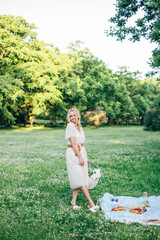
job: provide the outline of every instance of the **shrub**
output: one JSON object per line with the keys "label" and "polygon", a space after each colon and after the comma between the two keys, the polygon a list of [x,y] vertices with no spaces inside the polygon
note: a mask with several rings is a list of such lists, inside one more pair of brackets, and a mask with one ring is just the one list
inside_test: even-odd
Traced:
{"label": "shrub", "polygon": [[91,111],[87,111],[84,116],[88,124],[93,125],[97,127],[101,125],[103,122],[107,120],[106,113],[106,111],[105,113],[102,109],[98,108],[94,109],[96,110]]}

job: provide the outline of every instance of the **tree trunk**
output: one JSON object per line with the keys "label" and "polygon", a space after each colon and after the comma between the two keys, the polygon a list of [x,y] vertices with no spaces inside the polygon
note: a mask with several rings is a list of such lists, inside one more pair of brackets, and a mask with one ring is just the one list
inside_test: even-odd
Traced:
{"label": "tree trunk", "polygon": [[33,117],[30,117],[30,123],[31,129],[33,127],[33,123],[35,119],[35,116],[31,116]]}

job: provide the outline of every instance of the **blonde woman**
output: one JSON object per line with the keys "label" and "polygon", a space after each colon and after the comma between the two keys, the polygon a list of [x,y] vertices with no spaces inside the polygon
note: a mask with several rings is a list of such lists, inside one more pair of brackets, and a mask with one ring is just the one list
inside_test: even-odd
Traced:
{"label": "blonde woman", "polygon": [[70,186],[73,190],[73,194],[71,204],[73,205],[73,209],[80,209],[80,206],[76,205],[76,202],[79,191],[80,188],[87,199],[89,203],[89,207],[90,211],[95,212],[99,209],[97,205],[96,207],[90,196],[88,189],[88,167],[89,163],[84,145],[85,137],[82,126],[81,127],[80,115],[78,110],[74,108],[73,108],[68,111],[67,118],[69,123],[68,124],[66,130],[66,135],[65,137],[67,141],[68,147],[66,153],[66,157],[67,169],[70,185]]}

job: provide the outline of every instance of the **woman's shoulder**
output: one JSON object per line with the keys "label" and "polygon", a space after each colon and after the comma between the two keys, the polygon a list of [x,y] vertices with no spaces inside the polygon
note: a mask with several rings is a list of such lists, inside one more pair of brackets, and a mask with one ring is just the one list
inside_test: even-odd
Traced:
{"label": "woman's shoulder", "polygon": [[74,123],[70,122],[67,124],[67,128],[69,126],[74,126]]}
{"label": "woman's shoulder", "polygon": [[67,124],[67,129],[71,129],[75,128],[75,127],[74,123],[70,122]]}

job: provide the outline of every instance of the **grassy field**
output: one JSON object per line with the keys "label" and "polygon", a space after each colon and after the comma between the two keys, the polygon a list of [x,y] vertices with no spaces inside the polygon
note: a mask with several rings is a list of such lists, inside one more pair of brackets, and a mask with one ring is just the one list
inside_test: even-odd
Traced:
{"label": "grassy field", "polygon": [[[65,153],[67,146],[64,138],[65,132],[64,128],[47,129],[38,127],[33,129],[27,128],[0,129],[0,162],[1,176],[0,185],[1,189],[0,196],[1,209],[0,230],[0,239],[25,240],[35,239],[36,240],[44,239],[48,240],[53,239],[60,240],[81,239],[120,239],[124,240],[133,239],[160,239],[160,227],[156,226],[143,226],[137,223],[127,225],[125,224],[106,221],[102,212],[92,213],[87,208],[88,204],[85,198],[81,192],[79,194],[77,204],[82,206],[81,210],[77,211],[73,211],[70,204],[72,192],[69,186],[65,160]],[[126,195],[130,196],[141,197],[144,191],[147,191],[149,196],[154,195],[160,195],[160,133],[143,131],[142,127],[127,127],[84,128],[86,139],[85,145],[90,161],[91,168],[101,168],[102,176],[97,187],[89,192],[96,204],[106,191],[114,195]]]}

